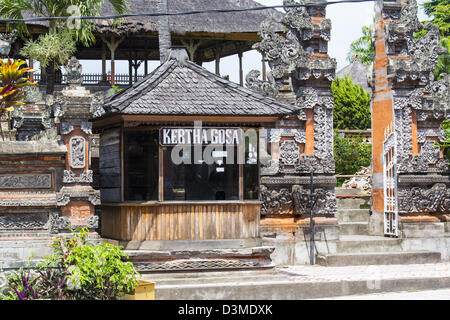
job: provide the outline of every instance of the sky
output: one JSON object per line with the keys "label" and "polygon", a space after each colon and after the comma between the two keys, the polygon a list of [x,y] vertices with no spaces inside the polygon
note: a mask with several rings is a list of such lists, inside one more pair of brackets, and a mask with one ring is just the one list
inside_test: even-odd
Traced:
{"label": "sky", "polygon": [[[331,37],[328,48],[329,52],[329,56],[337,60],[337,72],[348,64],[346,58],[351,43],[362,35],[361,30],[363,26],[372,24],[374,15],[374,1],[370,2],[362,3],[333,4],[327,7],[327,18],[331,19],[332,26]],[[237,55],[221,59],[220,67],[221,75],[224,76],[228,75],[231,81],[239,83],[239,61]],[[262,67],[262,57],[256,50],[245,52],[243,57],[244,77],[250,71],[255,69],[261,71]],[[101,61],[81,61],[84,73],[101,73]],[[128,61],[118,61],[116,64],[116,73],[128,74]],[[284,0],[255,0],[266,6],[282,5]],[[422,21],[428,19],[420,5],[426,0],[418,0],[419,8],[419,19]],[[202,64],[210,71],[215,73],[215,61]],[[149,62],[149,72],[157,67],[160,62]],[[137,73],[143,74],[143,64]],[[110,66],[107,62],[107,71],[110,71]]]}

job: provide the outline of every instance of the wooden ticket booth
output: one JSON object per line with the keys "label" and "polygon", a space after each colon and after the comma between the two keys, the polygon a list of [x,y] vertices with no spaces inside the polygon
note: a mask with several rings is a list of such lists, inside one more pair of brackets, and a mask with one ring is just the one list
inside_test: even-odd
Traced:
{"label": "wooden ticket booth", "polygon": [[189,61],[185,49],[172,49],[170,58],[142,81],[107,100],[97,111],[93,129],[100,134],[100,164],[99,168],[101,191],[101,233],[103,237],[127,242],[138,241],[163,242],[177,240],[195,240],[258,239],[260,215],[259,186],[259,129],[274,127],[280,119],[295,113],[295,108],[258,94],[224,79]]}

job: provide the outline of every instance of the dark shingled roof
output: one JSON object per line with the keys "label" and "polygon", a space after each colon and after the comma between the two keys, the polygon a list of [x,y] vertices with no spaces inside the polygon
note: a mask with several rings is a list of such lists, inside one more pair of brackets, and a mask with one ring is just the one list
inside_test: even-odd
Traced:
{"label": "dark shingled roof", "polygon": [[[268,18],[272,18],[276,21],[280,21],[284,15],[280,12],[273,9],[266,9],[268,10],[245,12],[215,13],[196,14],[181,16],[173,16],[169,18],[170,28],[173,33],[182,34],[189,32],[232,33],[257,33],[260,29],[260,24]],[[168,0],[168,12],[181,12],[214,9],[238,9],[264,6],[252,0]],[[114,30],[111,29],[111,21],[101,21],[97,22],[97,32],[106,32],[110,31],[119,33],[123,30],[130,32],[140,32],[157,31],[157,17],[130,17],[120,26]],[[158,12],[158,4],[159,0],[129,0],[130,13],[143,13]],[[114,14],[113,9],[109,2],[105,2],[102,11],[102,15],[110,15]],[[284,31],[280,25],[278,31]]]}
{"label": "dark shingled roof", "polygon": [[188,60],[185,49],[173,49],[169,60],[139,82],[107,100],[104,106],[107,112],[126,114],[167,115],[217,115],[240,116],[262,116],[291,114],[297,111],[295,107],[261,95],[239,85],[224,79]]}
{"label": "dark shingled roof", "polygon": [[361,86],[368,92],[372,95],[372,90],[369,86],[368,81],[368,71],[366,66],[360,62],[358,61],[354,61],[354,62],[348,65],[339,71],[337,73],[337,77],[340,78],[344,78],[344,75],[347,75],[347,77],[351,77],[353,82]]}
{"label": "dark shingled roof", "polygon": [[[275,21],[279,22],[283,17],[283,13],[273,9],[245,12],[209,13],[170,17],[169,21],[172,33],[183,35],[188,32],[229,33],[257,33],[260,29],[261,23],[270,17]],[[237,9],[257,7],[262,7],[263,5],[251,0],[168,0],[168,12],[181,12],[214,9]],[[113,20],[95,20],[95,33],[112,33],[125,35],[126,34],[157,32],[158,28],[157,23],[159,17],[144,17],[128,17],[123,20],[119,26],[112,27]],[[126,13],[130,14],[145,13],[158,13],[158,0],[128,0],[130,10]],[[110,16],[115,14],[112,5],[106,0],[101,8],[101,16]],[[284,30],[280,24],[275,24],[276,31],[283,32]],[[48,22],[37,22],[29,24],[48,26]],[[24,13],[24,17],[29,17],[32,15]]]}

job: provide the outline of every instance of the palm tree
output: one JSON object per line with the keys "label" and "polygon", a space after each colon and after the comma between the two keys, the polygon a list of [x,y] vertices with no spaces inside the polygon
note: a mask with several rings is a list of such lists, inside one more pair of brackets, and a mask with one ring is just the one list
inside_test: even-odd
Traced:
{"label": "palm tree", "polygon": [[[2,0],[0,8],[0,17],[11,19],[23,19],[25,12],[36,16],[49,17],[93,16],[100,15],[100,10],[105,0]],[[95,37],[92,32],[93,28],[93,23],[87,20],[73,20],[50,20],[48,23],[49,29],[48,33],[58,35],[62,32],[69,30],[73,37],[73,41],[77,42],[80,41],[83,45],[88,46],[92,45],[95,41]],[[47,73],[47,94],[53,93],[54,87],[55,66],[59,68],[56,62],[56,56],[55,60],[50,62],[46,69]],[[129,8],[126,0],[108,0],[113,7],[116,14],[124,14]],[[29,34],[27,26],[24,22],[11,24],[13,28],[17,29],[20,35],[25,36]],[[72,23],[76,21],[76,25]]]}
{"label": "palm tree", "polygon": [[350,46],[350,50],[347,56],[347,60],[351,63],[356,60],[359,60],[362,64],[369,65],[372,63],[375,55],[375,51],[374,47],[372,43],[373,25],[371,26],[362,26],[362,36],[353,42],[352,42]]}
{"label": "palm tree", "polygon": [[[171,45],[171,40],[169,20],[169,16],[161,16],[158,21],[159,44],[160,50],[160,60],[162,65],[166,61],[168,52],[169,52]],[[168,7],[167,0],[159,0],[158,4],[158,8],[161,13],[168,13]]]}

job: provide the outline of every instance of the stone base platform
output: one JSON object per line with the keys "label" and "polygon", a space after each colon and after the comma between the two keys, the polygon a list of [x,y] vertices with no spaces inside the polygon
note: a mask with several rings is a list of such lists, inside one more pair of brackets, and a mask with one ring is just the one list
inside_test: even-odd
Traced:
{"label": "stone base platform", "polygon": [[270,254],[274,251],[274,247],[252,247],[250,248],[228,249],[193,249],[162,251],[134,250],[124,250],[129,256],[129,261],[133,262],[138,271],[142,273],[153,272],[193,272],[206,271],[263,269],[272,268],[273,264],[271,263]]}

